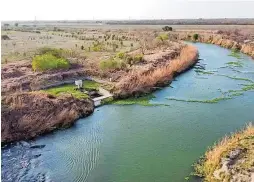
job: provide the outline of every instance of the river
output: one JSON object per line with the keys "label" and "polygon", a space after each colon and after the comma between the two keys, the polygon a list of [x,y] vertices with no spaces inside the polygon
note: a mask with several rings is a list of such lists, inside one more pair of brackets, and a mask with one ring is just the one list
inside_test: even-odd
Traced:
{"label": "river", "polygon": [[[243,127],[247,123],[254,120],[254,92],[250,88],[254,79],[254,61],[248,56],[241,54],[230,56],[231,51],[214,45],[195,43],[200,53],[200,60],[194,68],[176,78],[169,87],[164,88],[154,93],[156,97],[149,102],[162,105],[152,106],[128,105],[107,105],[97,108],[91,116],[78,120],[74,126],[68,129],[59,130],[31,141],[15,143],[2,148],[2,181],[43,181],[66,182],[148,182],[182,182],[193,171],[192,165],[206,150],[210,146],[220,138],[227,134]],[[196,178],[190,177],[190,181],[200,181]]]}

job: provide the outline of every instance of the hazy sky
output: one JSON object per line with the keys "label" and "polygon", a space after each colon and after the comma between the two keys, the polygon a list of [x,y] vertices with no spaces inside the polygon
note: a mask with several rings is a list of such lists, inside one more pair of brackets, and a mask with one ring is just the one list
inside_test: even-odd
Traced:
{"label": "hazy sky", "polygon": [[100,19],[155,19],[200,18],[254,18],[254,0],[243,1],[239,0],[223,0],[225,1],[213,0],[208,1],[206,0],[1,0],[1,10],[0,12],[1,20],[34,20],[35,16],[37,20],[77,20]]}

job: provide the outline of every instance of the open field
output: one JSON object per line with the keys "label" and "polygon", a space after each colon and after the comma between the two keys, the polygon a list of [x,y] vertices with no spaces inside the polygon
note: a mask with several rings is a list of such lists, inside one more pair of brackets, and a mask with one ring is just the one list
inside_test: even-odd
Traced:
{"label": "open field", "polygon": [[[8,26],[2,26],[2,35],[7,35],[10,40],[1,40],[2,52],[1,58],[3,63],[27,59],[31,59],[35,55],[38,48],[47,47],[66,49],[76,52],[79,56],[96,61],[114,55],[115,52],[128,52],[137,49],[140,45],[140,39],[146,35],[148,39],[155,38],[158,34],[162,33],[162,28],[164,25],[117,25],[97,24],[67,23],[55,23],[57,24],[49,23],[37,22],[35,27],[32,26],[33,22],[28,23],[25,25],[21,23],[16,27],[11,24]],[[218,30],[223,31],[229,31],[240,30],[245,34],[249,34],[254,40],[254,25],[170,25],[173,29],[173,33],[177,32],[186,33],[184,32],[201,33],[216,33]]]}

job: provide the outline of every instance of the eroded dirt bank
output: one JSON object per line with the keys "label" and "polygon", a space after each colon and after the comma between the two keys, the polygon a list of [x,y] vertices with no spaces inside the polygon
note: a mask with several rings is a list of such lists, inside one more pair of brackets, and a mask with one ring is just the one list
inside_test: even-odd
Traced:
{"label": "eroded dirt bank", "polygon": [[88,99],[77,99],[69,95],[62,96],[56,98],[46,94],[40,93],[31,93],[18,93],[3,97],[2,100],[1,130],[2,134],[1,138],[4,143],[21,140],[33,138],[41,134],[49,132],[60,127],[67,127],[73,124],[78,118],[87,116],[92,113],[94,109],[94,105],[92,100]]}
{"label": "eroded dirt bank", "polygon": [[[244,40],[233,38],[230,37],[225,35],[213,33],[198,33],[198,37],[196,41],[204,43],[208,43],[218,45],[222,47],[230,49],[237,50],[254,58],[254,41],[250,40]],[[184,32],[186,33],[177,33],[176,39],[191,41],[193,40],[193,35],[196,34],[192,32],[188,33]]]}

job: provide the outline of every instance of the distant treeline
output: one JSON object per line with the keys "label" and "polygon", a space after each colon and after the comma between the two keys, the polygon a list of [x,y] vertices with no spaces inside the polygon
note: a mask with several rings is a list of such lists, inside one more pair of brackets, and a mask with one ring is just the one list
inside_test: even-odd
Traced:
{"label": "distant treeline", "polygon": [[254,25],[254,18],[250,18],[248,19],[172,19],[152,20],[117,20],[113,21],[113,20],[106,22],[107,24],[112,25],[116,24],[119,25]]}
{"label": "distant treeline", "polygon": [[66,24],[85,24],[98,24],[119,25],[254,25],[254,18],[245,18],[237,19],[233,18],[217,19],[203,19],[199,18],[201,19],[168,19],[146,20],[67,20],[69,21],[64,20],[42,21],[39,20],[35,21],[7,21],[9,22],[2,21],[1,25],[4,26],[9,25],[14,26],[16,23],[16,27],[19,24],[24,25],[28,25],[35,24],[39,25],[41,24],[45,25]]}

